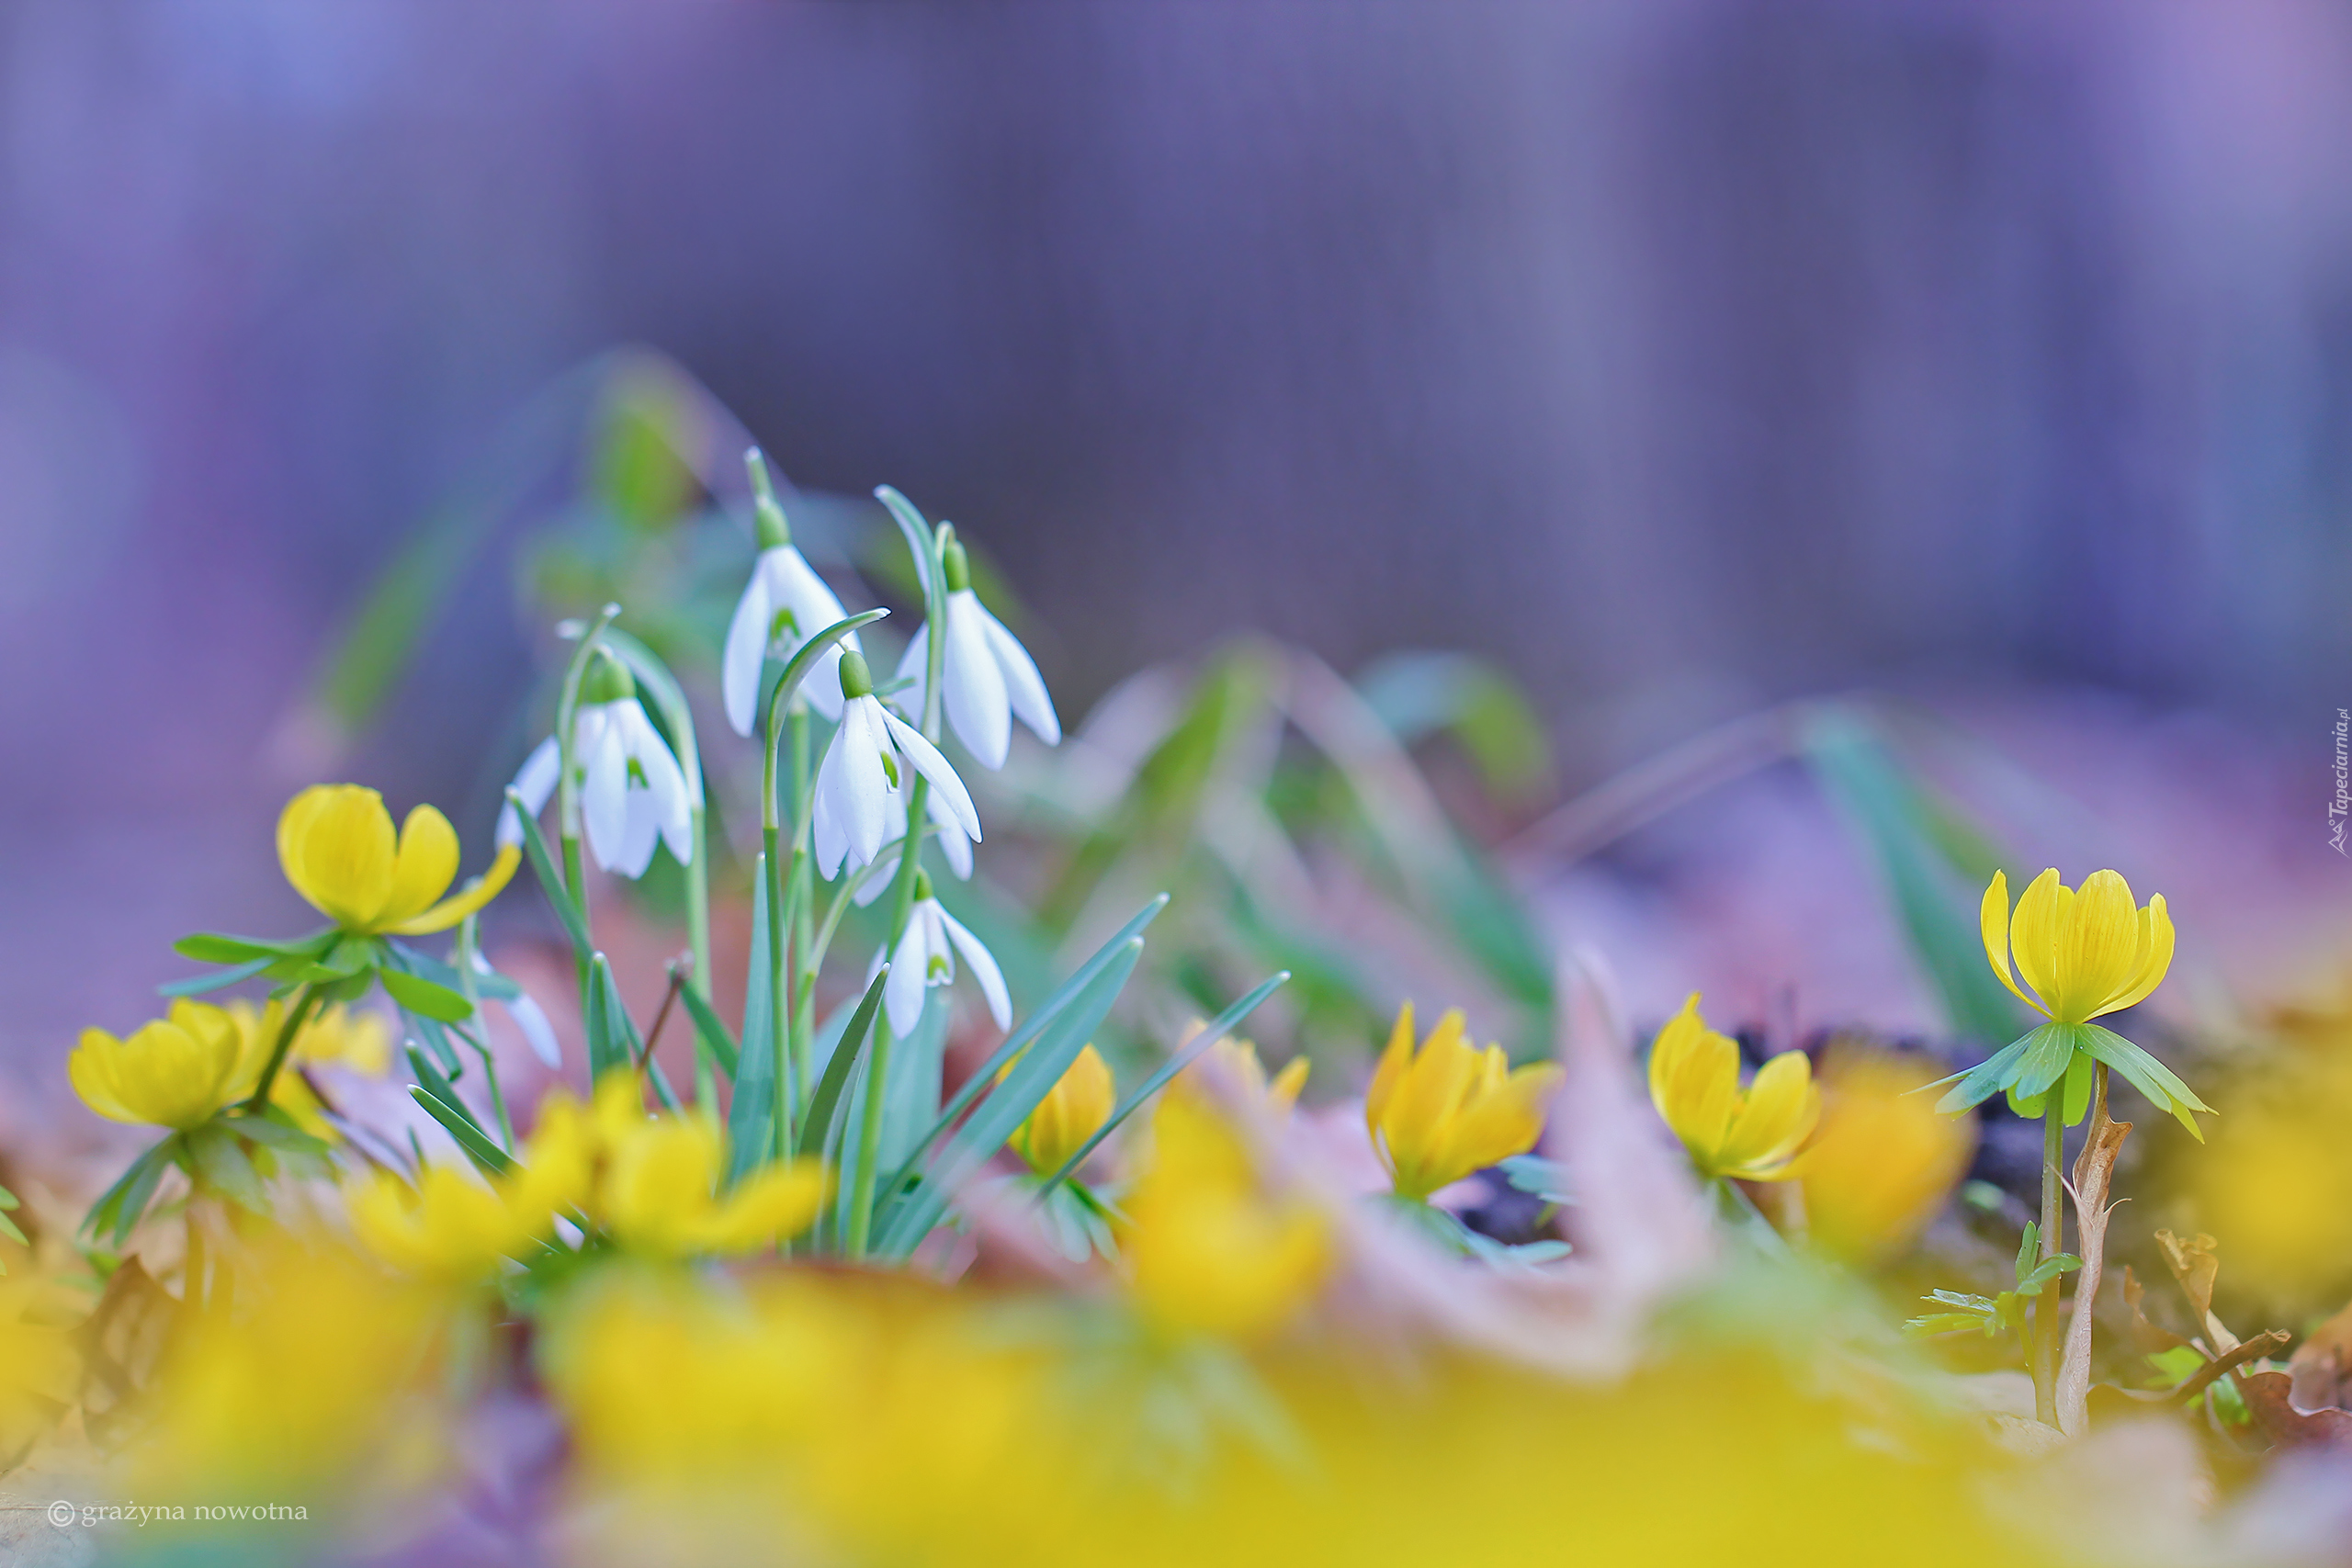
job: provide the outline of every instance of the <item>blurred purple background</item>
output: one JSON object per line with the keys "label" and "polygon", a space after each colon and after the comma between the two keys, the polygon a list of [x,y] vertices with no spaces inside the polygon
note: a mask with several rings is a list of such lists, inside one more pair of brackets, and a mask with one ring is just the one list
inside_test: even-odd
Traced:
{"label": "blurred purple background", "polygon": [[[0,14],[0,1060],[49,1085],[74,1026],[134,1023],[172,937],[195,927],[293,929],[268,828],[290,785],[267,751],[336,624],[411,526],[548,380],[616,342],[655,344],[701,377],[801,484],[854,493],[887,479],[983,539],[1053,632],[1049,669],[1072,716],[1123,672],[1245,626],[1306,641],[1345,669],[1384,648],[1461,646],[1495,656],[1557,723],[1570,785],[1765,701],[1860,684],[2101,687],[2155,711],[2209,710],[2220,747],[2277,741],[2316,819],[2345,673],[2352,389],[2352,11],[2316,0],[1588,1],[1582,5],[788,6],[25,0]],[[369,774],[401,798],[458,799],[528,661],[500,558],[478,570],[429,663],[449,704],[408,693]]]}

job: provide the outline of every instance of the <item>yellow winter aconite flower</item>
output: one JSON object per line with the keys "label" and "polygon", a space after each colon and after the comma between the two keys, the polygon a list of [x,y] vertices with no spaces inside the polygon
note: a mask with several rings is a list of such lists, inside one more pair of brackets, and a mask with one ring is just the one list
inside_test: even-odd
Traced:
{"label": "yellow winter aconite flower", "polygon": [[[1252,1102],[1281,1115],[1294,1109],[1311,1068],[1307,1057],[1296,1056],[1270,1080],[1253,1042],[1221,1036],[1170,1086],[1170,1094],[1191,1094],[1200,1090],[1200,1079],[1211,1076],[1221,1079]],[[1180,1051],[1189,1046],[1205,1026],[1200,1020],[1193,1020],[1178,1047]]]}
{"label": "yellow winter aconite flower", "polygon": [[520,848],[502,845],[489,871],[455,896],[443,898],[458,870],[459,848],[456,832],[443,814],[429,805],[415,807],[397,834],[378,791],[348,784],[307,788],[291,799],[279,818],[277,840],[283,872],[296,890],[348,933],[424,934],[445,930],[482,908],[505,886],[519,863]]}
{"label": "yellow winter aconite flower", "polygon": [[1419,1200],[1474,1172],[1532,1148],[1541,1134],[1545,1103],[1561,1078],[1558,1067],[1546,1064],[1511,1069],[1499,1044],[1478,1050],[1468,1043],[1463,1013],[1447,1011],[1416,1055],[1413,1008],[1408,1001],[1402,1008],[1366,1094],[1365,1111],[1368,1131],[1399,1196]]}
{"label": "yellow winter aconite flower", "polygon": [[69,1077],[81,1099],[96,1112],[115,1121],[190,1130],[252,1091],[266,1054],[225,1010],[184,999],[174,1002],[165,1019],[150,1021],[121,1040],[97,1028],[85,1030],[68,1062]]}
{"label": "yellow winter aconite flower", "polygon": [[1333,1258],[1327,1218],[1309,1201],[1276,1199],[1262,1190],[1248,1145],[1218,1109],[1197,1095],[1170,1094],[1152,1119],[1154,1158],[1125,1205],[1129,1224],[1121,1231],[1121,1254],[1144,1318],[1160,1328],[1252,1339],[1278,1327],[1295,1314],[1328,1273]]}
{"label": "yellow winter aconite flower", "polygon": [[468,1282],[495,1275],[506,1258],[526,1259],[536,1241],[552,1233],[552,1207],[532,1183],[503,1179],[495,1187],[451,1166],[431,1165],[424,1168],[414,1187],[391,1171],[378,1171],[350,1192],[347,1207],[355,1234],[368,1251],[403,1273],[452,1282]]}
{"label": "yellow winter aconite flower", "polygon": [[1106,1062],[1090,1043],[1008,1142],[1037,1175],[1049,1175],[1058,1170],[1109,1118],[1114,1107],[1114,1079]]}
{"label": "yellow winter aconite flower", "polygon": [[813,1222],[829,1190],[830,1181],[820,1162],[799,1160],[762,1167],[723,1194],[718,1191],[726,1166],[726,1138],[713,1122],[698,1115],[667,1115],[639,1122],[610,1151],[598,1205],[603,1222],[624,1248],[658,1257],[748,1252],[799,1234]]}
{"label": "yellow winter aconite flower", "polygon": [[1648,1077],[1654,1106],[1683,1144],[1702,1176],[1758,1181],[1787,1180],[1794,1174],[1790,1166],[1815,1129],[1821,1111],[1821,1097],[1806,1057],[1800,1050],[1781,1053],[1764,1065],[1747,1091],[1740,1089],[1740,1054],[1734,1041],[1708,1029],[1698,1010],[1699,993],[1692,992],[1680,1011],[1661,1029],[1651,1049]]}
{"label": "yellow winter aconite flower", "polygon": [[1807,1233],[1815,1246],[1834,1256],[1864,1262],[1893,1255],[1914,1240],[1942,1205],[1968,1166],[1977,1143],[1974,1120],[1944,1116],[1916,1091],[1936,1076],[1918,1059],[1865,1047],[1838,1045],[1826,1055],[1821,1075],[1825,1106],[1818,1131],[1787,1172],[1802,1185]]}
{"label": "yellow winter aconite flower", "polygon": [[[1996,872],[1981,904],[1981,927],[1989,962],[2000,980],[2023,1001],[2058,1023],[2081,1023],[2143,1000],[2164,978],[2174,953],[2175,932],[2162,895],[2154,895],[2146,907],[2136,907],[2127,880],[2111,869],[2095,872],[2075,890],[2064,886],[2054,867],[2036,877],[2018,900],[2012,916],[2005,873]],[[2014,977],[2009,958],[2013,949],[2017,964]]]}

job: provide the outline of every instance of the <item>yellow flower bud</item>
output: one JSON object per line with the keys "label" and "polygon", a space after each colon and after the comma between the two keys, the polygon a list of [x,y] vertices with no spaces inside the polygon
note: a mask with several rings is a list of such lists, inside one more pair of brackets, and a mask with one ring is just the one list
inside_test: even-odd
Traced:
{"label": "yellow flower bud", "polygon": [[1413,1008],[1408,1001],[1402,1009],[1366,1095],[1367,1129],[1400,1197],[1421,1199],[1479,1169],[1532,1148],[1541,1134],[1545,1103],[1561,1080],[1558,1067],[1546,1064],[1511,1069],[1499,1044],[1478,1050],[1468,1043],[1464,1015],[1458,1010],[1446,1012],[1416,1055]]}
{"label": "yellow flower bud", "polygon": [[[2143,1000],[2164,978],[2174,953],[2175,931],[2161,894],[2137,908],[2128,882],[2112,869],[2095,872],[2075,890],[2064,886],[2052,867],[2040,874],[2018,898],[2012,917],[2005,873],[1996,872],[1982,901],[1980,924],[1989,963],[1998,977],[2018,998],[2058,1023],[2082,1023]],[[2012,949],[2017,962],[2014,977],[2009,961]]]}
{"label": "yellow flower bud", "polygon": [[281,867],[295,889],[344,930],[354,934],[423,934],[447,929],[487,904],[505,885],[519,863],[519,847],[502,846],[489,872],[454,897],[442,898],[458,871],[459,848],[454,829],[435,807],[418,806],[397,835],[378,792],[356,784],[314,785],[295,795],[280,816],[277,838]]}
{"label": "yellow flower bud", "polygon": [[1082,1051],[1010,1140],[1011,1145],[1039,1176],[1057,1171],[1108,1120],[1114,1106],[1114,1086],[1110,1067],[1091,1043]]}
{"label": "yellow flower bud", "polygon": [[601,1191],[601,1215],[616,1240],[627,1249],[662,1258],[749,1252],[798,1234],[813,1223],[831,1186],[821,1162],[799,1160],[762,1167],[723,1195],[717,1190],[725,1168],[726,1139],[715,1123],[700,1116],[668,1115],[641,1121],[623,1136],[612,1152]]}
{"label": "yellow flower bud", "polygon": [[120,1040],[98,1028],[86,1029],[68,1060],[69,1077],[85,1104],[108,1120],[189,1130],[252,1090],[267,1050],[265,1044],[258,1053],[231,1014],[219,1008],[184,999],[175,1002],[165,1019],[149,1022]]}
{"label": "yellow flower bud", "polygon": [[1660,1031],[1651,1049],[1648,1077],[1654,1106],[1682,1142],[1702,1176],[1758,1181],[1784,1180],[1793,1175],[1789,1166],[1813,1132],[1821,1113],[1820,1089],[1812,1081],[1810,1063],[1801,1051],[1783,1052],[1764,1065],[1747,1091],[1741,1090],[1739,1050],[1731,1039],[1709,1030],[1698,1010],[1699,994],[1692,992],[1683,1010]]}
{"label": "yellow flower bud", "polygon": [[552,1234],[552,1211],[534,1204],[511,1179],[489,1185],[466,1171],[445,1166],[427,1166],[413,1188],[391,1171],[379,1171],[351,1192],[347,1206],[355,1233],[368,1250],[402,1272],[454,1282],[467,1282],[494,1276],[505,1258],[527,1257],[534,1241]]}
{"label": "yellow flower bud", "polygon": [[[1279,1117],[1294,1110],[1312,1064],[1304,1056],[1295,1057],[1270,1080],[1253,1042],[1220,1036],[1170,1087],[1170,1095],[1196,1095],[1202,1092],[1202,1079],[1213,1077],[1221,1079],[1252,1103],[1261,1104]],[[1205,1025],[1194,1019],[1177,1049],[1187,1049]]]}

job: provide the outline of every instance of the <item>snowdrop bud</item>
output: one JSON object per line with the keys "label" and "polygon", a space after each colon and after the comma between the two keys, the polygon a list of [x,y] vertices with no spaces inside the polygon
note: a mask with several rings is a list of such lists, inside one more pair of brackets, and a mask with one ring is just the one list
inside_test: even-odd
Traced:
{"label": "snowdrop bud", "polygon": [[915,874],[913,888],[913,900],[919,903],[930,899],[933,897],[933,889],[927,872],[919,868]]}
{"label": "snowdrop bud", "polygon": [[861,654],[845,650],[839,662],[840,689],[845,701],[872,695],[874,685],[869,667]]}
{"label": "snowdrop bud", "polygon": [[599,647],[583,676],[579,692],[579,701],[584,706],[625,700],[635,695],[635,681],[626,666],[607,650]]}
{"label": "snowdrop bud", "polygon": [[761,551],[789,546],[792,542],[788,523],[775,495],[770,475],[763,455],[757,447],[746,450],[745,463],[754,494],[756,547]]}
{"label": "snowdrop bud", "polygon": [[950,593],[970,588],[970,573],[967,549],[950,536],[943,547],[943,565],[946,586]]}

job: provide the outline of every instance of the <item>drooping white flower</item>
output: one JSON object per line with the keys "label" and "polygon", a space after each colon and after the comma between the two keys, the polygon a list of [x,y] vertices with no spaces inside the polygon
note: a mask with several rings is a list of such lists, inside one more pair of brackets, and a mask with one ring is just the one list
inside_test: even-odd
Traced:
{"label": "drooping white flower", "polygon": [[[846,617],[842,603],[792,545],[788,526],[773,493],[763,461],[755,449],[746,456],[755,491],[755,528],[759,555],[729,625],[722,657],[721,685],[724,706],[729,724],[739,735],[749,737],[754,728],[763,660],[770,656],[787,660],[810,637]],[[835,673],[842,652],[858,650],[857,634],[852,632],[826,651],[801,687],[813,705],[828,718],[838,719],[842,709]]]}
{"label": "drooping white flower", "polygon": [[[944,910],[935,898],[927,874],[918,871],[907,925],[891,956],[892,971],[884,987],[885,1014],[894,1034],[904,1038],[922,1018],[927,987],[952,984],[956,975],[956,954],[959,950],[981,989],[991,1016],[1000,1029],[1010,1027],[1010,998],[1000,968],[983,942]],[[884,955],[877,952],[867,974],[868,985],[882,964]]]}
{"label": "drooping white flower", "polygon": [[[1048,745],[1057,744],[1061,732],[1053,704],[1035,663],[1017,638],[983,605],[970,585],[967,556],[962,545],[951,539],[944,547],[943,560],[948,591],[942,616],[945,626],[942,677],[944,713],[956,735],[985,767],[1001,769],[1009,753],[1012,717],[1016,716]],[[898,678],[913,682],[896,697],[904,712],[920,715],[924,705],[930,623],[913,636],[897,671]]]}
{"label": "drooping white flower", "polygon": [[[560,1070],[561,1066],[560,1045],[551,1022],[542,1008],[526,992],[519,991],[514,997],[501,999],[501,1004],[524,1037],[536,1057],[550,1070]],[[479,951],[471,953],[471,965],[479,975],[492,976],[496,973]]]}
{"label": "drooping white flower", "polygon": [[[935,791],[927,795],[925,813],[931,823],[935,841],[958,880],[969,881],[974,867],[973,840],[965,834],[962,823],[942,795]],[[885,847],[853,897],[859,908],[869,906],[889,889],[894,877],[906,829],[904,795],[894,795],[885,830]]]}
{"label": "drooping white flower", "polygon": [[[574,720],[573,760],[588,846],[601,868],[636,879],[650,867],[656,840],[666,843],[679,864],[692,861],[692,801],[682,767],[643,710],[631,676],[619,661],[599,649],[583,679]],[[511,784],[535,817],[560,781],[560,755],[556,738],[549,736],[528,756]],[[521,822],[511,804],[502,813],[496,838],[501,845],[522,841]]]}
{"label": "drooping white flower", "polygon": [[851,652],[840,663],[838,683],[843,699],[842,717],[817,772],[811,814],[812,844],[820,872],[830,880],[843,867],[868,864],[879,855],[895,824],[902,835],[907,813],[903,792],[911,783],[909,767],[930,782],[932,795],[946,807],[965,838],[976,841],[982,836],[978,817],[965,785],[939,750],[873,696],[871,674],[862,656]]}

